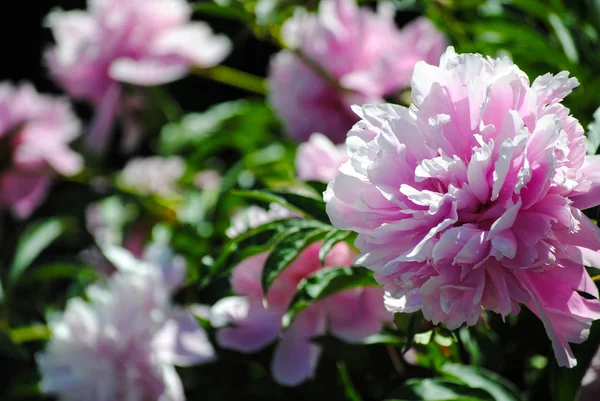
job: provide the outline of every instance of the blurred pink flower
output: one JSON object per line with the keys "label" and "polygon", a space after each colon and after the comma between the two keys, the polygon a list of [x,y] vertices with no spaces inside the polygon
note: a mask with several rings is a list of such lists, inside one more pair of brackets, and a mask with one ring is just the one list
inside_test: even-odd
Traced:
{"label": "blurred pink flower", "polygon": [[285,23],[282,31],[284,40],[289,47],[300,52],[322,68],[341,88],[336,87],[314,71],[291,50],[285,50],[275,56],[272,61],[269,75],[270,89],[270,101],[285,125],[289,135],[300,141],[304,141],[314,132],[321,132],[337,143],[342,142],[347,132],[357,120],[350,108],[350,104],[378,103],[383,101],[383,97],[408,87],[413,67],[417,61],[423,60],[437,64],[447,42],[428,19],[420,18],[410,23],[400,31],[395,25],[393,8],[381,3],[378,13],[357,6],[354,0],[323,0],[317,15],[308,14],[302,10]]}
{"label": "blurred pink flower", "polygon": [[101,151],[106,144],[108,134],[116,117],[128,100],[122,98],[121,83],[143,86],[161,85],[184,77],[192,67],[211,67],[223,60],[230,50],[230,42],[226,37],[213,34],[209,26],[201,22],[191,22],[192,7],[184,0],[89,0],[87,11],[54,11],[47,16],[47,25],[52,29],[57,45],[47,51],[46,58],[51,74],[73,98],[90,101],[96,108],[96,117],[87,143],[94,149]]}
{"label": "blurred pink flower", "polygon": [[123,185],[141,194],[146,195],[173,196],[179,192],[177,183],[184,173],[186,168],[185,162],[180,156],[172,156],[168,158],[164,158],[159,156],[152,156],[150,157],[142,157],[131,159],[123,169],[120,178]]}
{"label": "blurred pink flower", "polygon": [[79,297],[68,301],[65,312],[53,316],[49,322],[53,335],[45,351],[36,357],[42,374],[41,388],[44,393],[57,395],[64,401],[94,401],[117,400],[144,401],[181,401],[185,399],[181,382],[173,366],[188,366],[211,361],[215,358],[214,350],[205,333],[187,310],[172,305],[170,300],[171,294],[184,277],[179,268],[165,269],[157,265],[137,261],[121,249],[119,256],[123,261],[118,272],[110,277],[105,286],[94,285],[87,289],[88,303]]}
{"label": "blurred pink flower", "polygon": [[214,170],[206,170],[198,173],[194,176],[194,186],[199,189],[204,190],[216,190],[220,188],[222,180],[222,176],[218,171]]}
{"label": "blurred pink flower", "polygon": [[26,218],[41,203],[48,193],[52,180],[52,176],[56,174],[71,175],[78,173],[83,165],[81,157],[69,148],[69,143],[80,134],[80,124],[67,101],[62,99],[40,94],[29,84],[14,85],[4,82],[0,86],[0,209],[10,209],[18,218]]}
{"label": "blurred pink flower", "polygon": [[600,394],[600,348],[594,356],[592,360],[591,364],[582,380],[581,387],[576,401],[597,401]]}
{"label": "blurred pink flower", "polygon": [[[359,342],[370,335],[380,332],[384,322],[391,319],[391,315],[385,311],[382,300],[383,293],[381,289],[372,287],[349,290],[329,297],[315,303],[300,313],[286,330],[282,332],[282,320],[301,280],[324,268],[321,264],[318,256],[320,244],[313,244],[302,253],[274,282],[267,295],[264,304],[261,283],[261,273],[268,253],[260,254],[242,261],[233,271],[230,280],[233,291],[239,295],[222,299],[213,306],[211,320],[215,326],[225,326],[218,331],[217,340],[220,346],[244,352],[256,352],[279,338],[272,363],[272,372],[276,381],[285,385],[297,385],[313,375],[320,355],[320,347],[310,342],[312,337],[323,335],[328,331],[333,335],[348,342]],[[340,243],[332,249],[326,260],[326,268],[352,265],[353,253],[345,243]],[[269,213],[263,210],[262,214],[252,220],[259,221]],[[254,209],[254,213],[259,214],[261,210]]]}
{"label": "blurred pink flower", "polygon": [[[599,177],[600,157],[585,157],[585,140],[582,127],[559,102],[579,84],[565,72],[538,77],[531,85],[527,76],[507,58],[493,59],[474,54],[457,55],[450,46],[437,67],[421,62],[416,65],[412,81],[413,105],[409,108],[391,105],[356,107],[362,119],[348,134],[347,145],[350,157],[326,192],[327,212],[336,227],[359,232],[356,244],[362,253],[357,262],[375,271],[375,277],[385,288],[388,309],[397,312],[412,312],[420,309],[428,320],[455,329],[465,323],[474,325],[484,308],[505,315],[519,312],[519,304],[524,304],[541,319],[551,340],[558,363],[562,366],[574,366],[576,362],[568,343],[579,343],[587,339],[591,322],[600,317],[598,291],[583,265],[600,267],[600,229],[579,210],[600,203]],[[595,299],[585,299],[578,291],[589,293]]]}
{"label": "blurred pink flower", "polygon": [[309,137],[308,141],[303,143],[298,146],[295,163],[298,179],[305,181],[315,180],[317,181],[328,182],[332,181],[339,172],[339,167],[348,159],[345,145],[335,145],[325,136],[319,133],[314,133]]}

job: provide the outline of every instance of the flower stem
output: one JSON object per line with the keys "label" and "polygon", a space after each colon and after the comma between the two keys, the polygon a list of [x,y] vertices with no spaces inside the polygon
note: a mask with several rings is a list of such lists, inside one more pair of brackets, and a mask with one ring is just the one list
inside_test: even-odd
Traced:
{"label": "flower stem", "polygon": [[195,69],[193,70],[196,74],[213,80],[219,82],[251,92],[261,95],[267,95],[267,85],[265,79],[227,66],[221,65],[206,69]]}

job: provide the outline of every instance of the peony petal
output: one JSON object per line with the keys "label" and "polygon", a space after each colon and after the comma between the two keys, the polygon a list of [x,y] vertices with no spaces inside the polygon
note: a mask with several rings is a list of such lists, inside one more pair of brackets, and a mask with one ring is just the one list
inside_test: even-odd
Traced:
{"label": "peony petal", "polygon": [[312,376],[316,367],[321,350],[319,346],[311,343],[309,339],[325,333],[326,325],[325,312],[318,308],[310,307],[299,314],[285,332],[275,350],[272,365],[273,378],[280,384],[288,386],[296,386]]}
{"label": "peony petal", "polygon": [[191,314],[187,311],[183,309],[176,309],[171,314],[161,330],[156,336],[154,340],[154,345],[158,351],[157,356],[165,363],[180,366],[191,366],[196,364],[210,362],[216,359],[215,352],[205,332]]}

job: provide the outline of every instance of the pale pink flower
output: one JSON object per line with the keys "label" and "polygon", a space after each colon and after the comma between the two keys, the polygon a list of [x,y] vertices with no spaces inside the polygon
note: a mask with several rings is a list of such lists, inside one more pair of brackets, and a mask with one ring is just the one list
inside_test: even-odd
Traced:
{"label": "pale pink flower", "polygon": [[[379,12],[375,13],[368,8],[359,8],[353,0],[323,0],[317,15],[300,11],[285,23],[282,31],[284,40],[289,47],[298,50],[323,69],[330,77],[329,82],[311,68],[292,51],[285,50],[276,55],[272,61],[269,75],[271,103],[284,123],[288,134],[298,140],[304,141],[314,132],[321,132],[337,143],[343,142],[346,133],[357,120],[350,108],[351,104],[375,103],[382,102],[384,97],[409,86],[412,69],[417,61],[424,60],[436,64],[446,45],[443,35],[426,18],[419,18],[400,30],[395,26],[393,10],[387,4],[380,4]],[[339,88],[335,85],[330,81],[336,81]]]}
{"label": "pale pink flower", "polygon": [[298,146],[295,163],[298,179],[305,181],[316,180],[314,181],[331,182],[339,172],[339,168],[348,158],[346,152],[346,148],[344,144],[338,145],[333,144],[327,137],[319,133],[314,133],[309,137],[308,141],[303,143]]}
{"label": "pale pink flower", "polygon": [[214,351],[205,333],[187,310],[172,305],[170,299],[172,293],[184,276],[179,268],[165,269],[157,265],[137,261],[123,250],[118,250],[116,254],[122,263],[118,263],[120,270],[109,278],[105,285],[92,285],[87,291],[88,303],[79,297],[68,301],[65,311],[53,316],[49,323],[53,335],[45,351],[36,357],[42,376],[41,388],[44,393],[57,395],[60,400],[69,401],[87,400],[92,401],[124,400],[133,401],[181,401],[185,399],[182,384],[173,366],[188,366],[211,361],[215,358]]}
{"label": "pale pink flower", "polygon": [[186,167],[185,162],[180,156],[172,156],[168,158],[164,158],[159,156],[150,156],[152,157],[135,158],[129,161],[121,173],[120,178],[123,185],[143,195],[148,195],[171,196],[179,192],[177,184],[178,180],[184,175]]}
{"label": "pale pink flower", "polygon": [[47,24],[52,30],[57,44],[47,52],[46,57],[51,74],[72,97],[92,102],[96,109],[96,119],[89,138],[89,144],[100,151],[106,145],[107,135],[122,106],[126,105],[128,101],[122,97],[121,83],[143,86],[161,85],[183,78],[192,67],[211,67],[223,60],[230,50],[230,42],[225,36],[214,36],[208,24],[189,21],[193,10],[186,0],[88,0],[88,9],[84,11],[53,11],[47,18]]}
{"label": "pale pink flower", "polygon": [[[600,317],[598,292],[583,265],[600,266],[600,229],[579,210],[600,203],[599,177],[600,157],[585,157],[585,140],[582,127],[559,102],[579,83],[565,72],[538,77],[530,86],[528,77],[507,58],[492,59],[473,54],[457,55],[450,46],[437,67],[421,62],[416,65],[412,81],[413,105],[409,108],[392,105],[356,107],[362,120],[349,132],[347,142],[350,158],[325,194],[328,215],[336,227],[358,232],[357,246],[362,253],[356,262],[375,271],[375,277],[386,288],[388,309],[398,312],[422,311],[427,319],[454,329],[464,324],[475,325],[483,309],[506,315],[517,312],[523,303],[541,319],[551,340],[558,363],[563,366],[574,366],[576,362],[568,342],[579,343],[587,339],[591,322]],[[593,295],[594,299],[583,298],[577,290]]]}
{"label": "pale pink flower", "polygon": [[52,177],[58,174],[69,176],[78,173],[83,166],[81,157],[69,148],[69,143],[80,134],[80,124],[67,101],[62,99],[40,94],[30,84],[13,85],[2,81],[0,90],[0,209],[10,209],[18,218],[26,218],[45,199],[52,182]]}
{"label": "pale pink flower", "polygon": [[[314,244],[308,248],[276,279],[263,302],[263,293],[261,283],[261,274],[268,253],[259,254],[243,261],[234,269],[230,279],[231,286],[237,296],[223,298],[213,306],[211,322],[216,326],[225,326],[218,331],[217,340],[220,346],[247,353],[258,351],[279,338],[272,362],[272,371],[275,381],[285,385],[298,385],[314,374],[321,350],[319,346],[311,342],[311,338],[329,333],[347,342],[359,342],[365,338],[380,331],[384,322],[390,320],[390,314],[385,311],[382,300],[382,289],[373,287],[348,290],[316,302],[300,313],[286,330],[282,332],[282,320],[301,280],[324,268],[319,259],[320,244]],[[353,252],[346,243],[339,243],[332,249],[326,260],[325,268],[352,265]],[[259,215],[251,221],[261,221],[267,212],[260,213],[256,208],[252,210]]]}

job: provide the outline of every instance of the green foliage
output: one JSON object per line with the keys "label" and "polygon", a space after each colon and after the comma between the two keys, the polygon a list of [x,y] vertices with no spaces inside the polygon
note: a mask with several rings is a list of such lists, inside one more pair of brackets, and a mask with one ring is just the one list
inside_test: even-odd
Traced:
{"label": "green foliage", "polygon": [[[84,295],[88,285],[101,279],[104,271],[97,267],[136,269],[134,254],[122,249],[138,228],[152,241],[167,244],[186,259],[189,268],[185,287],[176,296],[177,304],[210,304],[232,293],[228,280],[232,269],[248,258],[265,253],[266,259],[261,278],[264,292],[313,244],[320,243],[318,256],[323,266],[331,249],[341,242],[352,247],[357,233],[331,227],[322,196],[327,182],[297,182],[294,160],[297,144],[284,136],[282,126],[268,104],[266,78],[268,58],[281,47],[281,24],[299,8],[315,10],[319,2],[294,0],[201,0],[193,3],[194,17],[205,20],[232,39],[235,50],[222,66],[192,71],[196,76],[176,84],[148,90],[161,112],[139,116],[156,124],[143,124],[148,138],[131,156],[115,148],[107,160],[93,160],[93,168],[75,177],[61,177],[45,205],[29,220],[21,221],[0,214],[0,361],[10,369],[10,380],[0,380],[0,399],[39,399],[39,377],[33,357],[51,334],[42,318],[62,309],[69,298]],[[322,357],[314,378],[298,387],[288,388],[275,384],[270,373],[273,346],[250,355],[219,349],[219,362],[179,370],[188,398],[222,401],[242,398],[249,401],[307,400],[357,401],[573,401],[600,341],[600,324],[593,324],[589,340],[572,346],[579,363],[574,369],[558,368],[541,322],[526,311],[503,319],[486,314],[478,325],[452,331],[425,321],[422,312],[398,313],[383,331],[352,345],[327,335],[311,339],[321,350]],[[600,52],[600,2],[593,0],[388,0],[398,11],[397,20],[401,25],[420,13],[429,16],[460,52],[476,52],[491,56],[508,55],[532,80],[539,75],[567,70],[582,83],[564,102],[587,129],[587,154],[596,154],[600,145]],[[117,175],[129,157],[155,155],[183,157],[187,170],[173,199],[142,195],[121,186]],[[300,281],[282,322],[285,329],[300,312],[317,302],[346,290],[377,285],[370,270],[363,266],[329,266]],[[288,209],[296,217],[261,224],[231,239],[225,235],[234,211],[252,205],[267,206],[274,203]],[[94,201],[102,221],[102,232],[83,233],[85,209]],[[212,169],[221,176],[220,184],[208,189],[195,184],[196,173]],[[208,86],[210,80],[224,88],[223,83],[251,93],[245,99],[235,92],[195,90],[195,84]],[[385,0],[360,0],[359,4],[374,8]],[[89,259],[84,253],[99,247],[98,260]],[[7,135],[0,148],[4,160],[8,160]],[[171,95],[182,93],[196,101],[177,100]],[[216,335],[208,320],[203,321],[213,341]],[[156,121],[169,121],[161,128]]]}
{"label": "green foliage", "polygon": [[437,378],[431,379],[414,379],[407,381],[403,387],[392,395],[395,398],[386,401],[497,401],[486,391],[479,389],[470,387],[459,381],[452,381],[447,379]]}
{"label": "green foliage", "polygon": [[323,238],[327,233],[329,229],[327,226],[314,225],[316,226],[293,227],[287,230],[274,245],[264,265],[262,276],[262,285],[264,293],[267,294],[269,289],[273,283],[279,276],[307,247]]}
{"label": "green foliage", "polygon": [[[336,293],[355,288],[373,286],[377,285],[370,271],[363,267],[357,266],[351,267],[341,267],[319,271],[299,284],[296,294],[289,307],[289,311],[284,317],[284,325],[287,326],[293,319],[296,315],[313,303]],[[374,337],[371,341],[375,341]]]}
{"label": "green foliage", "polygon": [[63,234],[72,226],[68,219],[52,218],[50,219],[36,222],[31,224],[22,235],[19,240],[16,247],[7,282],[9,286],[15,285],[24,272],[34,261],[49,245]]}

